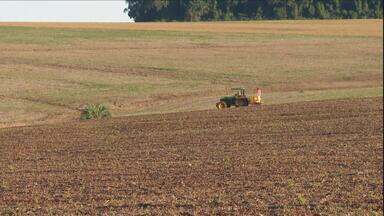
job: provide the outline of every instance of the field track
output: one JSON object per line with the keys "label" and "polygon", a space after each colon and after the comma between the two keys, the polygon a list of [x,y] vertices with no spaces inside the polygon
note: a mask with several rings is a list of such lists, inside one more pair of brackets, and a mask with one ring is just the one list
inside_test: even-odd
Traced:
{"label": "field track", "polygon": [[54,213],[59,214],[110,213],[151,214],[156,213],[194,215],[221,213],[240,215],[305,214],[323,213],[333,215],[352,213],[357,215],[382,214],[383,160],[383,98],[368,99],[297,103],[265,106],[260,109],[250,108],[235,108],[222,111],[213,110],[119,118],[96,122],[76,122],[48,125],[0,129],[0,213]]}

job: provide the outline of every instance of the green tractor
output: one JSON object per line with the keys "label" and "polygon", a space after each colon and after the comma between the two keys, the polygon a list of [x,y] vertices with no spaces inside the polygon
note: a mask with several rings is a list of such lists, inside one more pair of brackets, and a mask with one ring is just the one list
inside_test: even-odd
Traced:
{"label": "green tractor", "polygon": [[234,95],[230,96],[226,96],[219,99],[221,100],[216,104],[217,109],[220,109],[229,108],[232,106],[239,107],[243,106],[256,105],[260,105],[261,103],[261,91],[258,87],[257,90],[257,96],[253,96],[247,97],[245,93],[245,89],[243,88],[234,88],[230,89],[234,92]]}

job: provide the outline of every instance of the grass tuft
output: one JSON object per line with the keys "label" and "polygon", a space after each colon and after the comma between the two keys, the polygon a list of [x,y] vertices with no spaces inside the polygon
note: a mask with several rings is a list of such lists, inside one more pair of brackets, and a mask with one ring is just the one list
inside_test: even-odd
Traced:
{"label": "grass tuft", "polygon": [[98,119],[111,117],[111,114],[106,106],[102,104],[89,104],[82,110],[81,119],[81,120]]}

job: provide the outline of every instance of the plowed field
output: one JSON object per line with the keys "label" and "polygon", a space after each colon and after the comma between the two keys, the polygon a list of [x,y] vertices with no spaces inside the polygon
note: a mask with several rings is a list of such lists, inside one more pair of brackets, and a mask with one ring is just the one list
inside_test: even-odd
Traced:
{"label": "plowed field", "polygon": [[190,215],[213,214],[257,215],[286,214],[341,214],[352,213],[357,215],[382,214],[383,160],[383,107],[382,98],[300,103],[264,106],[260,109],[254,108],[235,108],[222,111],[210,110],[169,114],[114,118],[108,120],[0,129],[0,210],[4,213],[69,214],[101,213],[134,214],[177,214]]}

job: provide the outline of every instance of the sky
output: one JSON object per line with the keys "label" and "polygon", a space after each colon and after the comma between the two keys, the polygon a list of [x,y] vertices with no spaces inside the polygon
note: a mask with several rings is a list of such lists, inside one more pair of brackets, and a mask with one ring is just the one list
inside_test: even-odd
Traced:
{"label": "sky", "polygon": [[132,22],[128,15],[123,13],[126,4],[124,0],[0,0],[0,22]]}

